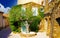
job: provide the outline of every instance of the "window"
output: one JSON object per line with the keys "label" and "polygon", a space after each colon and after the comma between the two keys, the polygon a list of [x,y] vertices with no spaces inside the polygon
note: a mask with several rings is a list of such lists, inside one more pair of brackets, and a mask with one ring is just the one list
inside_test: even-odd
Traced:
{"label": "window", "polygon": [[40,9],[41,12],[44,12],[44,10],[42,6]]}
{"label": "window", "polygon": [[26,10],[26,8],[24,7],[22,7],[22,12],[21,16],[25,16],[25,14],[24,14]]}
{"label": "window", "polygon": [[22,7],[22,12],[25,12],[26,10],[26,8],[24,7]]}
{"label": "window", "polygon": [[48,0],[48,2],[51,2],[51,0]]}
{"label": "window", "polygon": [[60,17],[59,17],[57,18],[56,19],[57,23],[58,21],[59,27],[60,25]]}
{"label": "window", "polygon": [[36,7],[34,7],[32,8],[33,16],[37,16],[38,14],[38,8]]}

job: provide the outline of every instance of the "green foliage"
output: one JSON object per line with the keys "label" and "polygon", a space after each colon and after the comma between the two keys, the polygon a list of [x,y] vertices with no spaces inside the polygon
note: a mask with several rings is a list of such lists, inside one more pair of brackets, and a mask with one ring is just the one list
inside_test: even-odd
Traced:
{"label": "green foliage", "polygon": [[38,32],[39,28],[38,25],[40,22],[40,18],[39,18],[36,16],[32,17],[30,20],[32,21],[29,28],[30,28],[31,32],[32,31]]}
{"label": "green foliage", "polygon": [[[18,30],[19,32],[21,31],[17,29],[21,28],[19,26],[20,26],[20,22],[19,19],[21,15],[20,16],[21,12],[21,7],[23,6],[19,5],[21,6],[16,6],[12,7],[12,9],[10,11],[9,16],[10,26],[12,30],[13,31],[17,32]],[[17,24],[18,28],[16,26],[15,28],[14,22],[18,22],[18,25]]]}
{"label": "green foliage", "polygon": [[38,10],[40,18],[41,19],[45,18],[44,17],[44,6],[43,8],[39,8]]}
{"label": "green foliage", "polygon": [[[30,29],[32,31],[38,32],[39,28],[38,26],[40,23],[41,20],[44,18],[44,11],[41,11],[44,10],[43,8],[38,8],[38,12],[39,13],[38,16],[33,16],[30,18],[30,21],[32,21],[32,23],[30,24]],[[41,9],[42,9],[42,10]]]}
{"label": "green foliage", "polygon": [[[26,11],[23,11],[22,9],[22,5],[18,5],[13,7],[12,8],[10,11],[9,16],[10,26],[12,30],[12,31],[19,32],[20,32],[20,28],[22,24],[23,26],[23,21],[24,23],[26,19],[27,20],[30,26],[29,25],[30,31],[34,31],[37,32],[38,30],[38,25],[40,22],[40,18],[41,20],[44,16],[44,11],[43,14],[40,10],[39,12],[40,8],[38,9],[38,13],[40,13],[36,16],[33,16],[33,13],[31,8],[29,7],[26,8]],[[15,22],[16,22],[16,23],[15,24]]]}

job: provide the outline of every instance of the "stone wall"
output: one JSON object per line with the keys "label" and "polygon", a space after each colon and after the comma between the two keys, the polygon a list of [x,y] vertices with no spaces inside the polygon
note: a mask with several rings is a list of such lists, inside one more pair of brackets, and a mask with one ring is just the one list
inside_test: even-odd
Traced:
{"label": "stone wall", "polygon": [[2,29],[3,25],[3,14],[4,13],[0,12],[0,29]]}

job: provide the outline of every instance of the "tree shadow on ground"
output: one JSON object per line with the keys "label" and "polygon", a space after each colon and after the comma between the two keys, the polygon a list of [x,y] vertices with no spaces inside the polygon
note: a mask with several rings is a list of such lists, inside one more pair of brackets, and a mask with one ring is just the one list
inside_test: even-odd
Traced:
{"label": "tree shadow on ground", "polygon": [[11,32],[11,31],[10,27],[8,27],[6,28],[1,30],[0,33],[0,38],[8,38],[8,37]]}

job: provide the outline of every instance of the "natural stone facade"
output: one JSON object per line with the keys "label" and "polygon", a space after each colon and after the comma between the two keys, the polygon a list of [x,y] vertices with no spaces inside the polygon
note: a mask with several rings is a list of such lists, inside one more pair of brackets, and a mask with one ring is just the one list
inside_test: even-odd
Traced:
{"label": "natural stone facade", "polygon": [[2,29],[3,25],[3,12],[0,12],[0,29]]}
{"label": "natural stone facade", "polygon": [[[47,30],[47,32],[46,32],[49,37],[51,35],[51,32],[54,34],[52,36],[53,36],[53,38],[60,38],[60,34],[59,33],[60,33],[60,30],[59,29],[60,29],[60,27],[57,21],[56,21],[56,18],[59,18],[60,17],[60,4],[59,4],[59,0],[56,1],[57,0],[51,1],[48,6],[48,4],[46,5],[47,7],[45,7],[45,9],[46,10],[44,14],[45,14],[45,16],[44,19],[41,21],[41,23],[40,23],[40,27],[42,27],[44,30],[43,31],[45,30],[46,31]],[[44,24],[45,23],[44,20],[47,20],[46,22],[49,22],[47,23],[47,29],[45,29],[46,24]],[[51,21],[53,19],[53,25],[51,24],[52,21]],[[53,18],[51,18],[51,14],[53,16]],[[51,29],[52,27],[53,26],[53,30]],[[40,29],[40,32],[42,29]],[[55,5],[56,2],[57,4]],[[47,8],[49,8],[47,9]],[[57,5],[57,6],[56,5]],[[52,9],[53,8],[53,9]],[[53,15],[52,14],[53,14]],[[52,31],[53,31],[53,32]],[[52,38],[52,37],[51,38]]]}

